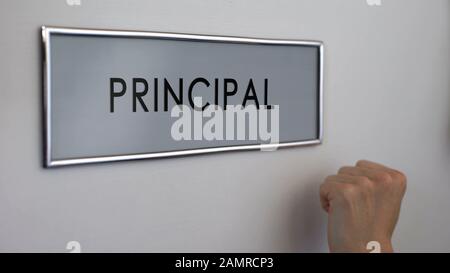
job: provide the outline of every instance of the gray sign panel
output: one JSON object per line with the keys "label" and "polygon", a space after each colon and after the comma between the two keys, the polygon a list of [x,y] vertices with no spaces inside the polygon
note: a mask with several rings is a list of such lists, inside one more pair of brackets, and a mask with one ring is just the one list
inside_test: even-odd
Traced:
{"label": "gray sign panel", "polygon": [[[44,48],[44,132],[45,136],[44,165],[48,167],[75,164],[198,154],[223,151],[295,146],[322,143],[322,75],[323,47],[321,42],[310,41],[258,39],[147,32],[95,30],[43,27],[42,32]],[[231,106],[239,105],[246,109],[267,109],[269,128],[278,128],[277,142],[250,138],[251,118],[247,117],[245,138],[233,137],[217,137],[212,139],[202,135],[195,136],[213,115],[201,117],[204,123],[198,125],[195,113],[203,113],[214,105],[219,105],[213,109],[222,110],[224,125]],[[193,111],[189,119],[192,126],[188,133],[194,137],[179,139],[174,134],[175,123],[179,123],[182,115],[174,116],[176,107]],[[223,131],[234,129],[234,135],[238,134],[239,126],[237,122],[229,127],[223,126]],[[276,122],[270,118],[276,108],[278,115]],[[187,129],[180,125],[178,132]],[[201,104],[194,98],[202,98]]]}

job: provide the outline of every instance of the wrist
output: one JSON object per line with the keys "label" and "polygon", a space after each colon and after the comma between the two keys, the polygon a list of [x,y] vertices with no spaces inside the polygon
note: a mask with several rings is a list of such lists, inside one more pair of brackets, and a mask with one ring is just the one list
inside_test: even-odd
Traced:
{"label": "wrist", "polygon": [[375,240],[367,243],[365,252],[370,253],[393,253],[393,247],[390,239],[382,239],[378,240]]}
{"label": "wrist", "polygon": [[381,242],[380,243],[381,249],[381,253],[392,253],[394,252],[391,240],[386,240]]}

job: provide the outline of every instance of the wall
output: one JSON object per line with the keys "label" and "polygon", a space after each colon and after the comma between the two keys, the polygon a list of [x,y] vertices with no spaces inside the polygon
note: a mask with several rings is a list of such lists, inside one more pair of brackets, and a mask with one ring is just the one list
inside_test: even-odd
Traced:
{"label": "wall", "polygon": [[[83,0],[80,7],[69,7],[64,0],[42,1],[6,0],[0,2],[1,37],[0,50],[0,251],[45,251],[64,252],[67,241],[78,240],[85,251],[326,251],[326,215],[319,209],[318,188],[323,178],[341,166],[365,158],[391,165],[405,172],[410,179],[394,241],[398,251],[450,251],[450,198],[450,57],[450,5],[448,0],[383,0],[381,7],[369,7],[364,0],[332,1],[246,0],[141,1]],[[40,25],[159,31],[291,39],[317,39],[325,42],[325,138],[323,145],[280,150],[275,152],[238,152],[179,158],[42,169]]]}

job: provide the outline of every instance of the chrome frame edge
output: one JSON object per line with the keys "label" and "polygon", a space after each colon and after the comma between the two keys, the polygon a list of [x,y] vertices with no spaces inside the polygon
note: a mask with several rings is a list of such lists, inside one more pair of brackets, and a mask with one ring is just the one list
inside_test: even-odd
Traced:
{"label": "chrome frame edge", "polygon": [[43,98],[44,136],[44,167],[52,167],[51,152],[51,108],[50,98],[51,82],[51,68],[50,64],[51,60],[50,51],[50,33],[48,28],[43,25],[41,29],[42,41],[43,62],[42,66],[43,72]]}

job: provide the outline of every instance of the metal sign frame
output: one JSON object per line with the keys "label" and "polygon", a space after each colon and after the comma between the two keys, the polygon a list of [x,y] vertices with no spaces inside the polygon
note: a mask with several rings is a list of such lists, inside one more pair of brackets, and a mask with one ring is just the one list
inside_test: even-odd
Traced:
{"label": "metal sign frame", "polygon": [[[171,33],[137,31],[109,30],[53,27],[42,26],[43,64],[43,81],[44,149],[44,167],[51,167],[89,163],[106,162],[168,157],[231,151],[267,149],[320,144],[323,138],[323,70],[324,48],[322,41],[301,40],[262,39],[258,38],[200,35]],[[51,130],[51,95],[52,91],[51,80],[52,73],[51,68],[51,34],[63,34],[89,36],[119,37],[136,38],[160,38],[174,40],[182,40],[231,43],[253,44],[276,45],[296,45],[317,47],[319,49],[318,94],[318,138],[304,141],[285,142],[276,144],[258,144],[231,146],[216,147],[212,148],[200,148],[188,150],[133,154],[81,158],[61,159],[56,160],[52,159]]]}

